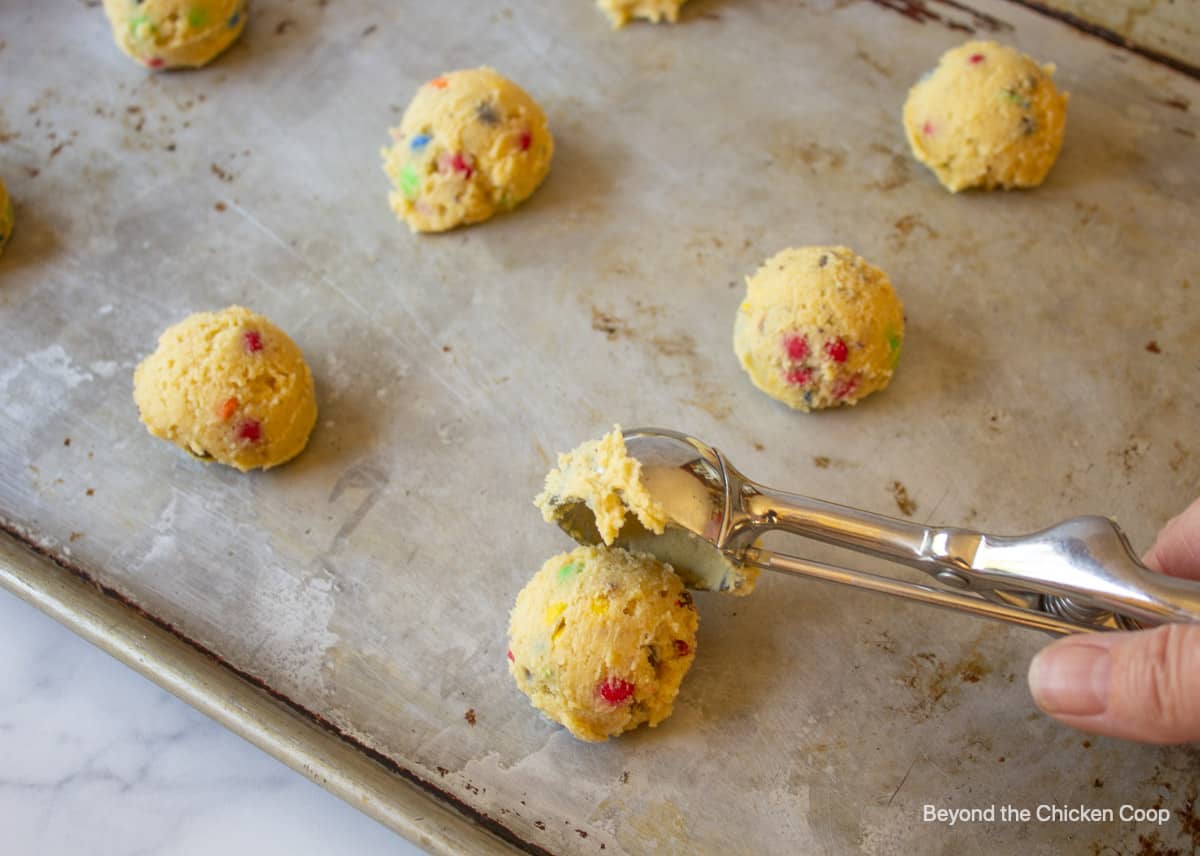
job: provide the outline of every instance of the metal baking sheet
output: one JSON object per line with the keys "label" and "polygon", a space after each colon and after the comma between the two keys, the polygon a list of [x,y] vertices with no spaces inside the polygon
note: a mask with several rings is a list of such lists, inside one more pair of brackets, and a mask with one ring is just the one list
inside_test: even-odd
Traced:
{"label": "metal baking sheet", "polygon": [[[16,202],[17,232],[0,262],[0,516],[13,539],[37,545],[61,567],[4,550],[5,584],[44,606],[69,566],[125,600],[129,622],[149,620],[229,674],[228,687],[183,668],[177,689],[244,724],[255,721],[242,693],[267,691],[315,729],[294,728],[291,755],[250,727],[251,737],[300,768],[330,740],[381,765],[395,793],[351,771],[329,785],[432,848],[456,849],[450,838],[401,821],[413,781],[520,846],[565,853],[962,852],[985,848],[1049,854],[1195,846],[1196,750],[1143,747],[1079,735],[1035,712],[1022,681],[1039,635],[795,579],[767,578],[749,600],[700,595],[700,654],[667,724],[602,745],[583,745],[535,714],[504,669],[506,612],[530,573],[567,542],[529,504],[554,454],[619,423],[682,428],[724,449],[751,477],[877,511],[1014,533],[1085,511],[1114,515],[1141,547],[1200,487],[1199,358],[1200,83],[1001,0],[918,4],[691,0],[678,27],[633,26],[615,34],[590,4],[257,0],[245,39],[207,70],[149,76],[115,51],[95,3],[7,6],[0,24],[0,169]],[[194,462],[141,429],[131,399],[131,371],[164,327],[190,312],[239,302],[263,312],[293,334],[314,367],[322,416],[306,453],[279,471],[249,475]],[[742,278],[778,248],[814,242],[847,243],[890,273],[908,309],[907,347],[892,388],[853,409],[810,415],[787,412],[749,387],[729,347]],[[488,63],[522,83],[545,107],[559,146],[549,180],[516,214],[445,236],[413,237],[391,218],[377,152],[416,86],[442,70]],[[908,85],[966,28],[1055,61],[1071,97],[1066,146],[1046,185],[1034,192],[950,196],[908,158],[897,115]],[[983,823],[950,827],[922,821],[922,806],[1045,805],[1163,805],[1180,814],[1168,825]],[[109,647],[156,674],[162,656]],[[93,639],[128,633],[133,624],[90,625]],[[61,597],[55,614],[79,617]]]}

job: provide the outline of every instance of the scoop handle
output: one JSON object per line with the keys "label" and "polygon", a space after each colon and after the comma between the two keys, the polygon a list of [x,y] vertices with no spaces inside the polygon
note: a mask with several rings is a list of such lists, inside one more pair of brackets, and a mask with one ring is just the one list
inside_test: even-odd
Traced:
{"label": "scoop handle", "polygon": [[1200,584],[1154,573],[1137,560],[1122,530],[1110,519],[1096,516],[1078,517],[1025,536],[997,536],[963,528],[929,527],[805,496],[779,491],[747,480],[740,486],[740,507],[729,529],[728,544],[747,548],[764,530],[777,529],[899,562],[925,571],[946,587],[975,592],[995,600],[1013,600],[1026,593],[1037,595],[1031,602],[1045,612],[1059,614],[1087,624],[1100,622],[1104,611],[1147,625],[1168,622],[1200,622]]}

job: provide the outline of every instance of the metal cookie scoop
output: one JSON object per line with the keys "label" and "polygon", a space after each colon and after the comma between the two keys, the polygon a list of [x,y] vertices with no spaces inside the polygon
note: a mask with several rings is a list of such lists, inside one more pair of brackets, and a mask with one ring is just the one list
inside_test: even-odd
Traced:
{"label": "metal cookie scoop", "polygon": [[[624,433],[628,454],[642,464],[642,480],[653,499],[666,510],[669,522],[664,533],[656,536],[631,519],[620,531],[616,544],[645,552],[673,565],[691,588],[720,590],[736,586],[740,569],[752,567],[821,579],[1001,620],[1058,634],[1138,628],[1163,622],[1200,622],[1200,585],[1151,572],[1137,560],[1121,530],[1108,517],[1078,517],[1024,537],[995,536],[960,528],[932,528],[770,488],[746,478],[717,450],[687,435],[662,429],[642,429]],[[931,574],[938,588],[760,549],[753,543],[770,530],[781,530],[903,563]],[[600,541],[591,513],[583,502],[571,502],[555,509],[557,523],[577,540],[590,544]]]}

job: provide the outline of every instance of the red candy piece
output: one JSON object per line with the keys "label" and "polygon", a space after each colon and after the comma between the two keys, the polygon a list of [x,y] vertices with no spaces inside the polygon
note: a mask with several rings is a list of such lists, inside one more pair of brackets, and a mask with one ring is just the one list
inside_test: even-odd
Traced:
{"label": "red candy piece", "polygon": [[840,379],[834,385],[831,391],[834,398],[839,399],[846,398],[854,392],[858,384],[858,377],[853,377],[849,379]]}
{"label": "red candy piece", "polygon": [[788,370],[785,377],[787,382],[792,385],[801,386],[808,384],[812,376],[812,368],[793,368]]}
{"label": "red candy piece", "polygon": [[970,56],[969,59],[970,64],[976,65],[984,61],[986,57],[982,54],[977,53]]}
{"label": "red candy piece", "polygon": [[789,359],[793,361],[803,361],[809,354],[809,346],[806,337],[792,333],[784,334],[783,344],[785,351]]}
{"label": "red candy piece", "polygon": [[246,350],[250,353],[261,351],[263,347],[261,336],[257,331],[248,331],[243,334],[243,339]]}
{"label": "red candy piece", "polygon": [[826,343],[824,349],[827,356],[836,363],[844,363],[848,357],[848,347],[842,338],[837,338]]}
{"label": "red candy piece", "polygon": [[922,127],[922,131],[924,135],[928,136],[933,135],[934,131],[934,127],[931,121],[926,120]]}
{"label": "red candy piece", "polygon": [[429,81],[430,86],[437,89],[444,89],[449,84],[445,77],[439,76]]}
{"label": "red candy piece", "polygon": [[452,170],[464,174],[465,179],[470,179],[474,171],[472,165],[461,152],[457,152],[452,155],[446,154],[442,154],[439,158],[438,165],[440,171]]}
{"label": "red candy piece", "polygon": [[521,135],[519,139],[519,146],[521,151],[526,151],[530,148],[532,140],[532,136],[530,131],[526,130]]}
{"label": "red candy piece", "polygon": [[634,684],[621,678],[609,678],[598,686],[597,692],[607,702],[612,705],[619,705],[629,700],[634,694]]}
{"label": "red candy piece", "polygon": [[515,662],[515,658],[510,648],[507,652],[507,659],[510,661]]}
{"label": "red candy piece", "polygon": [[246,420],[237,428],[237,438],[251,442],[257,442],[262,438],[261,424],[255,420]]}
{"label": "red candy piece", "polygon": [[163,59],[158,57],[150,58],[146,63],[149,68],[155,69],[160,68],[165,64]]}
{"label": "red candy piece", "polygon": [[687,642],[680,640],[674,640],[673,644],[676,652],[681,657],[686,657],[690,652],[690,647]]}

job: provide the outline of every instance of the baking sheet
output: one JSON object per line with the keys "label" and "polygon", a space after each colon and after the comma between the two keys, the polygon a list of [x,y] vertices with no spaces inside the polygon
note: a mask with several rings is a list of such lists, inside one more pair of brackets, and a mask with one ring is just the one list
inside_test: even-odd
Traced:
{"label": "baking sheet", "polygon": [[[0,514],[7,529],[89,574],[229,664],[531,846],[558,852],[756,853],[795,849],[930,852],[1019,847],[1031,853],[1192,843],[1185,826],[973,824],[952,828],[921,822],[922,806],[1160,803],[1195,820],[1196,750],[1141,747],[1074,734],[1035,712],[1022,683],[1041,636],[795,579],[764,579],[750,600],[701,595],[699,656],[668,723],[600,746],[582,745],[536,715],[512,684],[504,664],[506,611],[544,557],[569,545],[529,504],[554,455],[616,422],[684,429],[720,447],[753,478],[877,511],[1014,533],[1088,511],[1116,516],[1139,547],[1200,488],[1197,290],[1200,286],[1197,82],[999,0],[914,22],[877,3],[691,2],[679,27],[636,26],[615,34],[588,4],[258,0],[246,37],[209,70],[148,76],[114,50],[99,8],[67,3],[5,10],[0,27],[0,169],[16,202],[17,234],[0,261]],[[250,476],[194,462],[143,432],[131,402],[131,370],[163,328],[189,312],[237,302],[269,315],[301,344],[315,372],[322,415],[306,453],[284,469]],[[729,348],[743,276],[777,249],[802,243],[847,243],[890,273],[908,310],[906,350],[893,387],[853,409],[807,416],[781,408],[749,387]],[[559,144],[551,177],[519,212],[459,233],[415,238],[391,219],[377,151],[417,85],[443,70],[487,63],[519,81],[544,105]],[[1046,186],[1033,193],[950,196],[908,158],[897,115],[909,83],[962,36],[966,26],[1056,62],[1071,99],[1066,147]]]}

